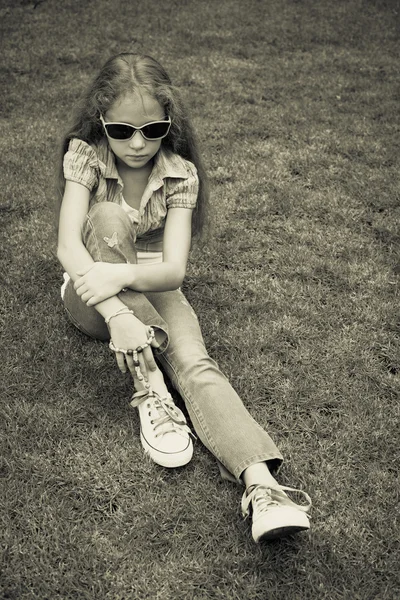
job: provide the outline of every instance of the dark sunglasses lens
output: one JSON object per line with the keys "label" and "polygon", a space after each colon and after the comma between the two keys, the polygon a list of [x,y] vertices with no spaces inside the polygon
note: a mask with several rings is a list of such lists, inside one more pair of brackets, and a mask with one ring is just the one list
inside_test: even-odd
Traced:
{"label": "dark sunglasses lens", "polygon": [[107,132],[111,139],[120,140],[126,140],[133,136],[134,128],[128,125],[120,124],[106,124]]}
{"label": "dark sunglasses lens", "polygon": [[170,125],[170,123],[166,121],[156,122],[145,126],[141,130],[144,136],[148,139],[158,139],[163,137],[167,135]]}

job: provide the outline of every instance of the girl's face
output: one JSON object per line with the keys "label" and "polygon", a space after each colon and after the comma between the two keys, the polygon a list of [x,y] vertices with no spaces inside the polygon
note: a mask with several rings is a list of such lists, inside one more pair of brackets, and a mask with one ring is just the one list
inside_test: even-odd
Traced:
{"label": "girl's face", "polygon": [[[150,122],[163,120],[166,116],[165,111],[158,101],[147,93],[126,96],[111,106],[104,116],[105,122],[117,122],[130,124],[136,127],[140,127]],[[121,141],[108,138],[108,142],[112,150],[116,157],[117,165],[125,165],[133,169],[139,169],[144,167],[151,161],[158,151],[161,145],[162,140],[156,140],[152,141],[146,140],[140,132],[137,130],[131,139]]]}

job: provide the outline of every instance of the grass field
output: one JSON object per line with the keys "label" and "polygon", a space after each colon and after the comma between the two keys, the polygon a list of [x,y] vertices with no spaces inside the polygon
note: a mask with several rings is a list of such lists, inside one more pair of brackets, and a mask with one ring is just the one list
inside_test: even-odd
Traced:
{"label": "grass field", "polygon": [[[400,320],[398,307],[400,263],[399,154],[399,2],[387,0],[168,0],[106,0],[0,0],[1,54],[0,87],[1,142],[1,264],[0,283],[2,456],[1,461],[1,523],[2,557],[0,597],[5,600],[181,600],[397,600],[400,596],[399,559],[399,436]],[[198,441],[192,463],[177,471],[164,470],[143,457],[138,432],[138,415],[126,403],[132,390],[129,377],[121,376],[106,345],[86,339],[65,320],[59,294],[62,270],[56,259],[52,211],[58,141],[74,102],[106,57],[121,50],[146,51],[161,60],[181,88],[198,131],[211,180],[214,228],[207,247],[193,251],[184,290],[198,314],[209,351],[232,381],[252,415],[269,430],[286,457],[280,476],[281,483],[305,489],[313,497],[312,532],[257,547],[239,510],[241,489],[220,479],[216,463]]]}

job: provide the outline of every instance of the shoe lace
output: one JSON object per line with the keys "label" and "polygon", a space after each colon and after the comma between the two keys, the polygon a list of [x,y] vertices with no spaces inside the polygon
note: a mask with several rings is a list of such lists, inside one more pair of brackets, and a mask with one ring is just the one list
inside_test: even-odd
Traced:
{"label": "shoe lace", "polygon": [[[284,486],[280,486],[276,488],[271,488],[261,484],[250,488],[250,491],[246,490],[242,499],[242,511],[243,517],[247,517],[250,513],[250,506],[252,506],[252,510],[257,509],[257,512],[263,512],[274,506],[279,506],[282,504],[291,505],[304,512],[308,512],[311,506],[311,500],[308,494],[302,490]],[[294,503],[284,492],[291,492],[302,495],[307,504],[301,505]],[[278,501],[282,498],[282,502]],[[273,496],[273,491],[274,493],[275,499]]]}
{"label": "shoe lace", "polygon": [[155,437],[169,433],[186,433],[194,436],[186,423],[185,417],[183,413],[174,403],[170,395],[162,397],[156,392],[152,390],[142,390],[133,394],[131,404],[134,408],[146,401],[146,407],[150,413],[154,413],[158,416],[153,417],[151,422],[156,432]]}
{"label": "shoe lace", "polygon": [[271,489],[263,485],[257,485],[244,493],[242,501],[242,511],[243,517],[247,517],[250,513],[250,506],[252,506],[253,512],[256,506],[258,512],[264,512],[269,508],[274,505],[278,505],[278,502],[272,499]]}

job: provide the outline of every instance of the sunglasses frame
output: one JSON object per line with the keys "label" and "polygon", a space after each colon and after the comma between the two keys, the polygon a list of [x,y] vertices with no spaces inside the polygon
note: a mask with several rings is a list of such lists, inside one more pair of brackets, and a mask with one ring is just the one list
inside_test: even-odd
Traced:
{"label": "sunglasses frame", "polygon": [[[131,140],[138,131],[139,131],[144,139],[148,141],[156,141],[164,138],[168,135],[171,125],[171,118],[163,120],[159,120],[146,123],[140,127],[136,127],[131,124],[126,123],[122,122],[105,122],[103,117],[104,116],[100,115],[100,119],[103,125],[103,127],[107,136],[114,141],[118,141],[125,142]],[[145,136],[142,130],[147,126],[158,123],[168,123],[168,127],[167,131],[163,136],[155,138],[149,138]],[[110,136],[107,130],[107,125],[122,125],[133,129],[132,135],[128,138],[119,139]]]}

